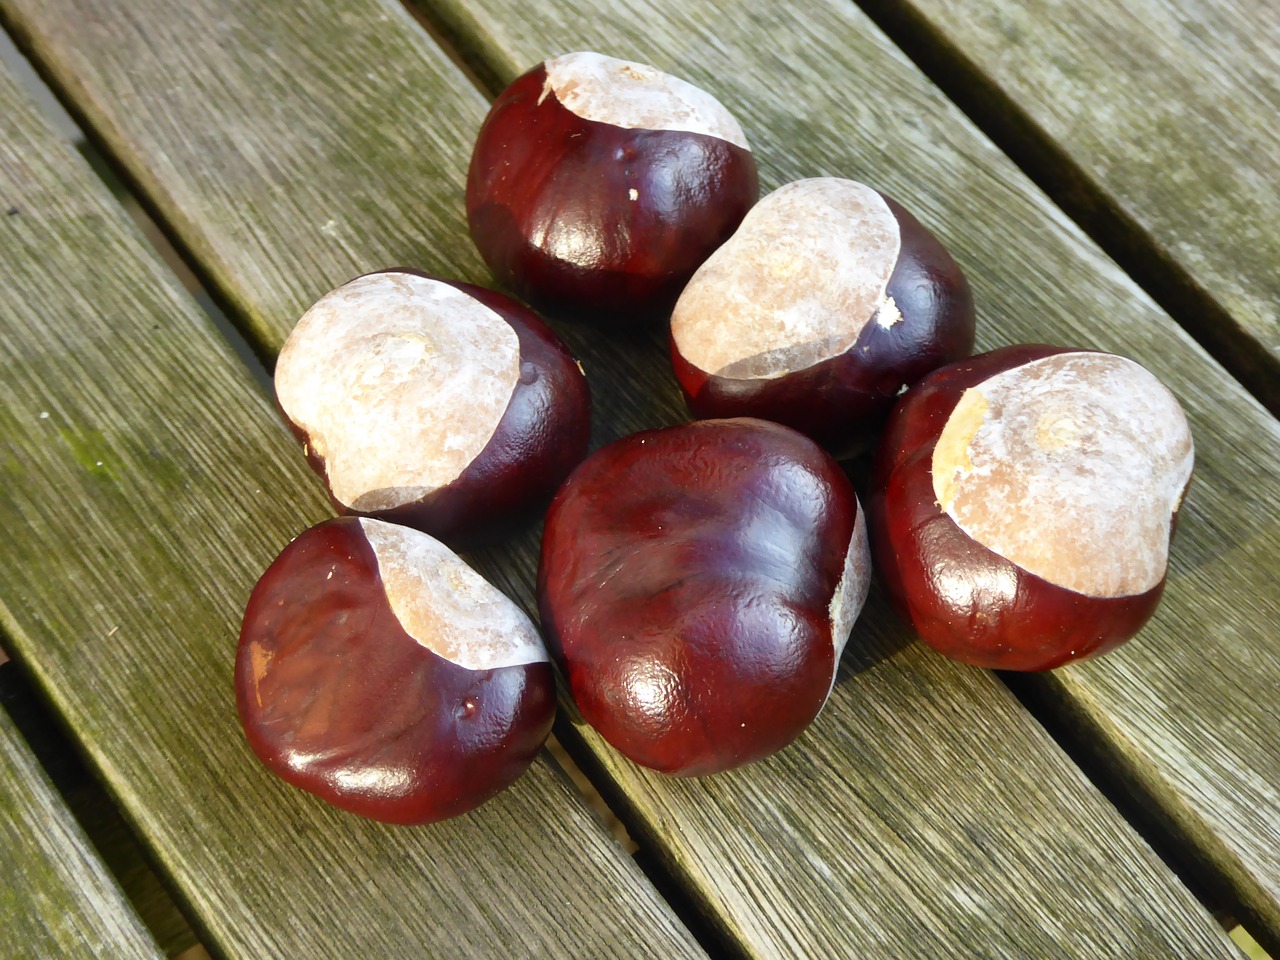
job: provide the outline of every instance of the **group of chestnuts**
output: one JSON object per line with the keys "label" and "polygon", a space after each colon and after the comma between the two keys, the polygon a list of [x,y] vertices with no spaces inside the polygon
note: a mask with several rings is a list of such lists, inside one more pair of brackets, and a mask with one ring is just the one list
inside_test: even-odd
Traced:
{"label": "group of chestnuts", "polygon": [[[637,433],[588,454],[591,406],[583,369],[536,313],[505,294],[400,268],[361,276],[323,296],[299,321],[279,356],[274,382],[279,406],[342,515],[297,536],[256,584],[245,613],[234,678],[239,712],[253,751],[278,775],[342,808],[387,822],[418,823],[450,817],[478,805],[521,775],[548,736],[555,708],[555,662],[585,720],[634,762],[675,775],[711,774],[761,758],[789,744],[822,709],[875,568],[894,606],[928,644],[967,663],[1039,671],[1106,651],[1132,636],[1152,613],[1164,585],[1171,531],[1192,470],[1192,439],[1176,399],[1138,364],[1103,352],[1020,345],[973,357],[974,304],[965,276],[935,237],[895,200],[850,179],[818,178],[789,183],[759,201],[756,165],[739,122],[710,94],[652,68],[586,52],[542,62],[499,95],[478,135],[466,186],[470,236],[500,283],[545,313],[614,331],[669,319],[671,364],[695,422]],[[453,551],[497,539],[521,516],[537,516],[547,502],[537,586],[541,629]],[[836,459],[879,439],[865,513]]]}

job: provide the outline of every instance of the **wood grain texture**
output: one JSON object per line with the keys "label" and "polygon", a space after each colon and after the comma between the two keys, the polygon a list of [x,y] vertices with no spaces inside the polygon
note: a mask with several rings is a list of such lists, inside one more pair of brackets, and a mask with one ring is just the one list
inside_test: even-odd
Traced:
{"label": "wood grain texture", "polygon": [[[584,733],[597,764],[650,843],[733,942],[750,955],[1023,956],[1022,943],[1047,956],[1228,956],[1231,948],[1209,919],[992,676],[954,666],[912,646],[881,604],[861,624],[831,706],[802,744],[758,768],[698,783],[661,780],[632,769]],[[530,4],[517,11],[497,2],[457,8],[453,33],[471,37],[506,78],[551,52],[590,45],[652,61],[704,83],[740,113],[760,151],[767,183],[814,172],[860,174],[912,203],[977,268],[980,292],[1016,334],[1044,321],[1044,331],[1159,358],[1173,338],[1191,377],[1221,379],[1127,282],[845,4],[745,9],[737,5]],[[263,9],[230,2],[183,7],[193,26],[156,53],[126,26],[104,22],[87,0],[4,0],[9,15],[231,300],[248,308],[268,344],[278,341],[306,300],[285,307],[279,289],[309,285],[311,298],[342,277],[328,238],[309,228],[316,218],[234,204],[199,217],[183,206],[210,211],[198,188],[215,174],[185,128],[215,131],[230,122],[208,88],[271,89],[284,74],[305,96],[274,108],[292,124],[265,120],[225,163],[259,162],[305,178],[308,202],[368,241],[347,273],[388,264],[416,249],[421,267],[482,278],[461,226],[461,181],[479,116],[432,142],[429,162],[414,143],[377,153],[383,128],[369,132],[391,199],[377,203],[380,179],[350,197],[346,171],[309,160],[335,148],[293,136],[292,127],[314,131],[325,116],[334,137],[358,135],[352,116],[365,83],[319,56],[325,34],[317,25],[302,52],[289,47],[303,23],[332,21],[338,9],[358,23],[384,8],[374,2],[318,3],[290,9],[287,27]],[[660,335],[608,344],[582,330],[570,332],[597,392],[597,440],[682,416]],[[428,55],[386,27],[381,59],[361,65],[377,82],[428,88]],[[533,579],[535,531],[482,559],[487,573],[527,604]],[[439,89],[432,101],[397,101],[383,122],[411,129],[450,110]],[[201,38],[213,22],[242,41],[233,60]],[[433,171],[416,198],[397,180],[416,163]],[[424,222],[415,215],[418,202],[453,214]],[[234,269],[241,242],[254,248],[254,266]],[[1098,311],[1133,329],[1125,336],[1094,320]],[[172,30],[177,21],[155,2],[145,5]]]}
{"label": "wood grain texture", "polygon": [[248,957],[511,956],[600,957],[602,944],[641,957],[701,956],[691,937],[544,756],[510,791],[474,813],[435,827],[397,830],[340,813],[268,776],[249,752],[236,720],[231,680],[240,612],[256,578],[290,537],[328,512],[322,494],[267,400],[206,319],[143,245],[137,232],[82,161],[44,130],[8,80],[0,76],[0,212],[0,246],[5,252],[6,286],[0,301],[0,522],[7,533],[0,547],[0,623],[204,929],[202,941],[222,954]]}
{"label": "wood grain texture", "polygon": [[[590,48],[654,63],[711,89],[741,118],[759,157],[766,189],[798,177],[833,174],[865,179],[905,202],[936,230],[970,275],[979,307],[979,348],[1036,340],[1106,349],[1138,359],[1171,386],[1190,414],[1198,450],[1197,476],[1181,517],[1164,605],[1138,640],[1108,658],[1043,677],[1042,686],[1082,732],[1213,878],[1223,883],[1259,931],[1280,932],[1280,740],[1271,705],[1280,682],[1280,516],[1280,431],[1278,425],[1018,173],[848,4],[813,2],[744,7],[727,3],[653,4],[530,3],[513,12],[496,0],[452,0],[431,5],[481,69],[506,82],[540,59],[570,49]],[[609,760],[625,794],[648,790],[646,778]],[[654,825],[658,801],[637,811]],[[1224,244],[1237,241],[1229,225],[1220,225]],[[691,857],[692,842],[672,856]],[[841,711],[840,688],[830,709]]]}
{"label": "wood grain texture", "polygon": [[172,957],[194,946],[197,941],[194,931],[148,862],[145,850],[114,803],[84,763],[63,728],[15,662],[0,666],[0,709],[7,712],[27,746],[112,877],[117,882],[134,911],[165,956]]}
{"label": "wood grain texture", "polygon": [[1280,199],[1273,186],[1280,174],[1280,19],[1273,4],[1239,0],[1097,0],[1084,5],[1055,0],[915,0],[909,3],[867,0],[864,5],[946,74],[972,106],[1011,142],[1055,155],[1050,189],[1065,190],[1076,214],[1127,257],[1154,288],[1160,288],[1182,322],[1220,355],[1274,412],[1280,412],[1280,286],[1275,267],[1280,260]]}
{"label": "wood grain texture", "polygon": [[7,713],[0,708],[0,877],[0,955],[13,960],[40,960],[47,957],[84,958],[90,960],[107,956],[124,960],[164,957],[45,775]]}
{"label": "wood grain texture", "polygon": [[[665,781],[636,771],[586,735],[594,755],[650,842],[748,954],[992,956],[1229,955],[1221,934],[996,681],[912,647],[882,605],[874,605],[860,628],[832,703],[803,743],[757,768],[702,782]],[[89,0],[5,0],[5,9],[228,297],[248,310],[267,343],[277,343],[307,300],[352,272],[420,255],[412,264],[473,278],[483,276],[461,229],[461,184],[471,140],[461,129],[422,148],[395,132],[418,128],[458,107],[428,80],[434,55],[385,26],[378,58],[360,65],[376,78],[345,77],[324,54],[324,29],[297,25],[352,17],[355,34],[380,4],[311,4],[277,15],[245,4],[188,4],[180,37],[177,17],[164,17],[165,44],[154,50],[129,24],[102,18]],[[456,9],[453,35],[470,36],[497,76],[509,77],[550,53],[589,45],[655,62],[716,91],[747,123],[770,187],[801,174],[859,174],[907,201],[959,252],[982,297],[985,346],[1033,336],[1106,347],[1137,357],[1189,392],[1201,434],[1226,410],[1247,429],[1276,431],[1178,332],[847,5],[814,3],[743,9],[740,5],[530,4],[515,10],[497,2]],[[231,121],[207,89],[276,90],[286,78],[303,95],[236,129],[244,138],[223,165],[255,163],[286,171],[281,186],[367,243],[343,260],[312,217],[275,205],[265,217],[243,204],[224,211],[206,199],[254,189],[211,167],[187,128],[216,132]],[[658,334],[620,345],[572,331],[598,398],[598,439],[681,417]],[[513,548],[485,559],[495,579],[528,603],[536,535],[528,532]],[[338,149],[319,136],[321,115],[351,155],[368,151],[377,172],[353,192],[346,168],[314,160]],[[377,123],[350,120],[378,84],[434,89],[434,97],[387,101]],[[1195,649],[1168,653],[1180,675],[1207,678]],[[1206,437],[1219,476],[1234,470],[1229,451]],[[453,90],[478,125],[482,111],[468,91]],[[234,58],[205,36],[238,39]],[[1245,511],[1263,501],[1245,497],[1224,507]],[[1241,631],[1256,637],[1261,623],[1247,619]],[[443,212],[421,220],[419,203]],[[1210,526],[1206,540],[1235,535]],[[1266,474],[1246,478],[1266,493]]]}

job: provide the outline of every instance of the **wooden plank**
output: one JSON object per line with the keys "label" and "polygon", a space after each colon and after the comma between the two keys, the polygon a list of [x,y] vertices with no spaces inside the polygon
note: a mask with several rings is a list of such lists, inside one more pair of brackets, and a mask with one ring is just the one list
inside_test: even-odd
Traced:
{"label": "wooden plank", "polygon": [[[860,631],[831,705],[799,747],[755,768],[699,782],[669,781],[635,771],[584,733],[603,772],[650,843],[736,946],[751,956],[1228,955],[1230,948],[1211,920],[992,676],[948,664],[917,649],[878,603]],[[468,278],[484,277],[463,233],[460,187],[479,111],[457,122],[421,51],[403,40],[385,3],[319,0],[277,13],[260,4],[198,2],[176,17],[155,0],[140,5],[156,24],[145,42],[128,23],[95,17],[88,0],[5,0],[4,8],[230,300],[249,310],[267,345],[276,344],[305,303],[345,273],[393,263],[412,250],[415,265]],[[1138,323],[1138,347],[1165,337],[1149,305],[1035,197],[1032,190],[842,4],[744,11],[734,4],[655,5],[640,15],[622,6],[532,3],[515,11],[497,2],[456,8],[456,30],[500,38],[484,50],[505,76],[552,51],[591,45],[640,56],[702,81],[738,109],[762,144],[766,178],[777,184],[785,171],[897,174],[875,177],[949,229],[975,216],[982,241],[1016,234],[1029,254],[981,278],[988,295],[1015,266],[1027,272],[1011,292],[1017,304],[1071,317],[1041,271],[1052,267],[1082,289],[1100,285],[1099,301]],[[682,417],[659,336],[622,344],[575,332],[597,395],[598,439]],[[491,573],[528,602],[536,555],[529,540],[488,560]],[[912,176],[944,165],[961,198],[922,195]],[[984,202],[1008,205],[1013,223],[997,223],[965,191],[985,189]],[[251,164],[275,174],[271,192],[230,172]],[[377,57],[359,56],[368,29],[383,16]],[[385,84],[380,125],[369,124],[363,104]],[[346,42],[340,62],[327,53],[339,20]],[[270,105],[242,102],[248,89],[279,93]],[[851,110],[846,91],[876,90],[872,101]],[[912,124],[880,124],[891,110],[923,116]],[[313,228],[322,217],[339,225],[336,239]],[[430,130],[428,144],[401,132]],[[220,144],[211,167],[206,139]],[[218,49],[234,39],[234,61]],[[393,96],[408,87],[432,96]],[[873,121],[876,137],[856,136]],[[357,235],[363,247],[336,242]]]}
{"label": "wooden plank", "polygon": [[0,211],[0,248],[5,250],[6,288],[0,303],[0,470],[0,520],[7,534],[0,546],[0,625],[72,730],[202,927],[202,940],[217,952],[238,956],[599,956],[606,949],[641,957],[700,956],[692,938],[544,756],[514,788],[474,814],[430,828],[394,829],[340,813],[267,775],[249,752],[236,720],[230,679],[240,613],[254,580],[289,537],[327,512],[323,496],[265,396],[80,159],[43,129],[8,79],[0,77]]}
{"label": "wooden plank", "polygon": [[[980,349],[1027,340],[1099,347],[1136,358],[1167,382],[1187,407],[1197,443],[1197,477],[1181,516],[1165,602],[1141,637],[1114,655],[1041,678],[1040,688],[1166,829],[1275,949],[1280,948],[1280,748],[1272,705],[1280,680],[1280,517],[1280,430],[1270,418],[980,136],[851,5],[807,0],[747,11],[725,1],[669,5],[640,19],[606,3],[531,1],[514,13],[498,0],[453,0],[437,5],[452,36],[470,39],[466,54],[506,81],[553,51],[594,47],[654,62],[715,91],[740,115],[762,161],[765,187],[803,176],[838,174],[868,180],[905,202],[938,232],[969,273],[978,300]],[[648,817],[660,810],[658,786],[609,761],[625,790],[652,793]],[[866,709],[836,697],[833,714]],[[1042,21],[1074,22],[1071,16],[1041,11]],[[1269,120],[1258,137],[1276,136]],[[951,29],[963,15],[941,19]]]}
{"label": "wooden plank", "polygon": [[46,957],[85,958],[159,958],[164,957],[52,786],[6,712],[0,708],[0,873],[6,880],[0,887],[0,955],[15,960],[35,960]]}
{"label": "wooden plank", "polygon": [[36,760],[137,915],[164,955],[173,957],[197,944],[197,936],[148,862],[144,849],[109,795],[89,771],[62,728],[15,662],[0,666],[0,709],[6,711]]}
{"label": "wooden plank", "polygon": [[1234,0],[1096,0],[1087,4],[1064,4],[1056,0],[913,0],[864,0],[863,6],[898,36],[912,55],[942,74],[965,106],[1029,161],[1041,164],[1048,189],[1063,196],[1068,210],[1122,257],[1200,341],[1208,345],[1274,413],[1280,413],[1280,289],[1274,265],[1280,261],[1280,199],[1273,187],[1280,173],[1280,19],[1273,4]]}

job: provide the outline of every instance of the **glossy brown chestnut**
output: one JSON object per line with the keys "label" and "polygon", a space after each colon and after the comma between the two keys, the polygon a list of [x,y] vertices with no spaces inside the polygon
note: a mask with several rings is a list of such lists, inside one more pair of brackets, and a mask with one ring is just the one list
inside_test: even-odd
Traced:
{"label": "glossy brown chestnut", "polygon": [[538,583],[542,624],[584,718],[621,752],[637,763],[674,775],[710,774],[757,760],[788,745],[814,718],[830,693],[841,651],[868,592],[870,568],[865,526],[853,489],[835,462],[813,442],[786,427],[750,419],[701,422],[639,433],[599,450],[580,465],[554,498],[546,521]]}
{"label": "glossy brown chestnut", "polygon": [[466,204],[472,239],[499,282],[547,313],[591,322],[615,330],[666,318],[679,292],[696,268],[730,235],[759,195],[755,162],[740,125],[718,101],[696,87],[644,65],[580,51],[546,61],[516,80],[497,98],[478,135],[468,174]]}
{"label": "glossy brown chestnut", "polygon": [[523,613],[440,543],[419,532],[368,518],[339,518],[308,529],[282,552],[254,588],[245,614],[234,674],[238,711],[250,745],[265,765],[285,780],[345,810],[388,823],[411,824],[441,820],[471,810],[519,778],[548,736],[555,708],[554,676],[536,629]]}
{"label": "glossy brown chestnut", "polygon": [[877,458],[867,509],[877,569],[895,607],[927,643],[947,655],[975,665],[1008,670],[1044,670],[1106,652],[1133,636],[1152,615],[1164,589],[1169,547],[1179,505],[1189,483],[1193,462],[1192,436],[1176,399],[1149,373],[1131,361],[1108,354],[1037,345],[1007,347],[935,371],[904,396],[891,415]]}
{"label": "glossy brown chestnut", "polygon": [[410,525],[457,546],[486,541],[535,508],[540,508],[586,452],[590,431],[590,400],[583,371],[553,332],[531,311],[502,294],[471,285],[440,280],[403,268],[361,276],[323,296],[299,321],[279,355],[274,377],[278,403],[339,510]]}
{"label": "glossy brown chestnut", "polygon": [[933,235],[897,202],[862,184],[834,177],[791,182],[760,201],[744,220],[735,234],[698,270],[677,302],[670,327],[673,368],[693,415],[700,417],[753,416],[791,425],[841,456],[865,445],[882,423],[897,395],[931,370],[968,355],[973,346],[975,320],[971,291],[961,270]]}

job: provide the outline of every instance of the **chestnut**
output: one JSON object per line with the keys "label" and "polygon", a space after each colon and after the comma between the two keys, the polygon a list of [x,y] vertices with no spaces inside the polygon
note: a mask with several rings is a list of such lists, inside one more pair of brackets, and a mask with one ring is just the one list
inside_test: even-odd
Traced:
{"label": "chestnut", "polygon": [[756,165],[742,128],[728,110],[707,92],[652,67],[590,52],[575,52],[543,62],[513,82],[497,98],[479,132],[467,176],[466,205],[471,237],[499,282],[544,311],[614,329],[632,328],[655,318],[664,322],[677,295],[697,267],[730,235],[759,195]]}
{"label": "chestnut", "polygon": [[853,452],[870,440],[900,393],[932,369],[968,355],[973,348],[975,320],[972,295],[965,276],[936,238],[896,201],[861,183],[839,178],[816,178],[791,182],[760,200],[730,239],[701,266],[679,298],[671,318],[670,341],[674,371],[692,413],[698,417],[752,416],[773,420],[800,430],[839,455]]}
{"label": "chestnut", "polygon": [[590,400],[584,373],[559,339],[532,311],[502,294],[467,284],[441,280],[400,268],[361,276],[320,298],[297,323],[279,355],[274,376],[277,401],[340,512],[371,516],[412,526],[454,545],[481,543],[546,501],[586,451],[590,433]]}
{"label": "chestnut", "polygon": [[244,617],[235,668],[236,703],[249,744],[264,764],[281,778],[345,810],[387,823],[412,824],[441,820],[471,810],[516,780],[527,768],[549,734],[555,708],[554,674],[537,630],[523,612],[441,543],[418,531],[372,519],[349,517],[324,522],[299,535],[274,561],[253,589]]}
{"label": "chestnut", "polygon": [[639,764],[670,774],[702,776],[763,758],[789,744],[814,719],[830,693],[843,648],[869,591],[870,560],[865,523],[852,486],[837,464],[816,444],[791,429],[757,419],[712,420],[638,433],[598,450],[574,471],[551,503],[545,526],[538,581],[541,618],[548,642],[585,720],[619,751]]}
{"label": "chestnut", "polygon": [[926,643],[947,655],[974,665],[1009,670],[1045,670],[1108,651],[1133,636],[1154,612],[1164,588],[1170,543],[1179,506],[1191,479],[1194,455],[1190,428],[1176,399],[1153,375],[1131,360],[1105,353],[1023,344],[1001,349],[935,371],[904,396],[891,415],[877,456],[868,508],[875,560],[892,603]]}

